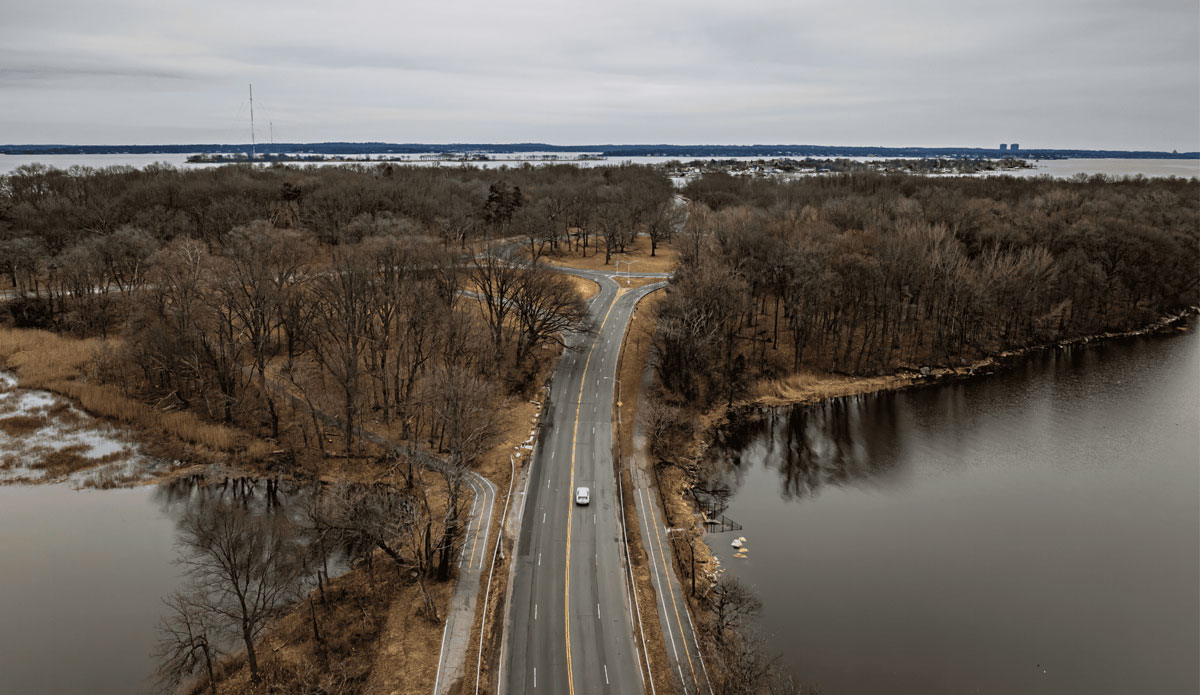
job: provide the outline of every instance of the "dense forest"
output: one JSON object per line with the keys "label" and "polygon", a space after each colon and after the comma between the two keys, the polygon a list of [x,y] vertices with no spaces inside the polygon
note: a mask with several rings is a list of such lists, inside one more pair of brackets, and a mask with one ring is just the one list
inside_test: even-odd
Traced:
{"label": "dense forest", "polygon": [[272,168],[227,167],[186,171],[167,167],[58,170],[29,165],[0,180],[0,269],[8,283],[8,311],[14,326],[49,329],[74,335],[124,336],[124,367],[136,371],[135,388],[224,422],[260,418],[272,438],[281,435],[277,399],[270,389],[254,388],[275,368],[302,388],[301,374],[338,396],[346,448],[351,447],[365,407],[385,424],[398,421],[407,440],[422,432],[443,450],[454,428],[445,421],[446,394],[517,393],[529,388],[539,365],[530,357],[587,318],[573,284],[535,261],[545,253],[611,254],[625,249],[639,230],[663,226],[675,209],[669,181],[645,167],[588,169],[560,166],[489,171],[466,168],[426,169],[381,165],[376,167]]}
{"label": "dense forest", "polygon": [[[299,687],[312,662],[322,682],[361,684],[371,663],[361,641],[381,630],[390,599],[408,596],[432,624],[440,622],[436,585],[452,578],[470,496],[470,473],[509,459],[492,448],[512,437],[508,413],[536,398],[569,332],[590,329],[580,286],[542,261],[543,255],[612,258],[646,230],[663,239],[678,211],[670,181],[650,168],[528,167],[504,170],[379,167],[230,167],[184,170],[167,167],[56,170],[32,165],[0,179],[0,329],[7,343],[50,346],[54,357],[31,365],[35,385],[68,393],[91,411],[139,427],[155,455],[185,463],[225,463],[224,474],[325,482],[321,502],[298,527],[229,511],[228,501],[188,521],[196,585],[172,601],[163,648],[163,677],[173,684],[214,667],[202,629],[234,630],[252,680],[264,679],[283,692],[325,692]],[[312,604],[294,634],[312,643],[313,657],[298,658],[295,673],[255,662],[255,645],[269,621],[284,620],[300,587],[320,587],[321,622]],[[298,566],[292,547],[314,534],[333,546],[358,548],[353,562],[367,571],[347,576],[327,598],[325,561]],[[245,574],[270,602],[248,606],[230,593]],[[379,583],[370,565],[375,552],[398,571]],[[227,567],[225,550],[246,547],[249,567]],[[527,415],[516,426],[520,442],[529,430]]]}
{"label": "dense forest", "polygon": [[1064,180],[1001,177],[936,179],[872,173],[841,174],[784,181],[710,173],[689,183],[683,192],[693,202],[678,246],[681,261],[667,300],[660,309],[656,341],[661,382],[689,404],[732,403],[755,379],[777,377],[807,366],[852,375],[876,375],[925,366],[960,365],[997,352],[1108,332],[1135,329],[1196,304],[1200,262],[1200,183],[1194,180],[1086,177]]}

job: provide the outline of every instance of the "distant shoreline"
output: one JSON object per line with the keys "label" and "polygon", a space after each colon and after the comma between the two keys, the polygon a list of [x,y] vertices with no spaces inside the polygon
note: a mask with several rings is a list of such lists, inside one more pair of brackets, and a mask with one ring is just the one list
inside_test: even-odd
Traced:
{"label": "distant shoreline", "polygon": [[[608,158],[636,157],[694,158],[701,157],[864,157],[987,158],[1006,157],[1032,159],[1163,159],[1200,160],[1200,152],[1072,149],[1011,149],[964,147],[890,147],[802,145],[672,145],[665,144],[599,145],[554,145],[542,143],[480,143],[434,144],[367,142],[326,142],[259,144],[255,148],[259,156],[288,155],[445,155],[449,157],[469,157],[473,155],[556,154],[588,154]],[[11,155],[152,154],[245,155],[253,149],[249,143],[234,144],[87,145],[51,144],[20,144],[0,145],[0,154]]]}

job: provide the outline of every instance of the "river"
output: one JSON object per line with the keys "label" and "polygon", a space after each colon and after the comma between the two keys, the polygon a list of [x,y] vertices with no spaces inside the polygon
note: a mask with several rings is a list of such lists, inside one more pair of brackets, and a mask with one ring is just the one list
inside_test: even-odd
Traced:
{"label": "river", "polygon": [[[926,389],[838,401],[812,408],[783,410],[730,436],[730,484],[734,492],[726,515],[745,526],[741,532],[707,536],[727,573],[753,586],[764,606],[760,623],[772,647],[801,682],[819,685],[825,695],[981,693],[1195,694],[1200,685],[1200,337],[1188,335],[1140,338],[1039,353],[998,375]],[[730,542],[736,534],[747,538],[747,558],[734,558]]]}

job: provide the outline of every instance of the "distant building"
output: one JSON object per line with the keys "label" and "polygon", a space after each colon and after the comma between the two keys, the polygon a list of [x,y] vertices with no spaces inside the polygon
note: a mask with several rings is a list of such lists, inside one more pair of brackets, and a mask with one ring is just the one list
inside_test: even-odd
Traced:
{"label": "distant building", "polygon": [[1008,149],[1008,144],[1003,143],[999,145],[999,150],[1002,151],[1007,151]]}
{"label": "distant building", "polygon": [[1014,143],[1010,145],[1010,150],[1013,151],[1017,151],[1020,149],[1020,145],[1018,143]]}

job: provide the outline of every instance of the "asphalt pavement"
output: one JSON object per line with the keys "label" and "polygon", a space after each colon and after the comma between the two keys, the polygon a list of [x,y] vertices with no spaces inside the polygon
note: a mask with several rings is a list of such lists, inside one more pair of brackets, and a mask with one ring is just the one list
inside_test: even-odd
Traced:
{"label": "asphalt pavement", "polygon": [[[616,369],[624,333],[638,300],[661,285],[620,291],[610,274],[587,271],[567,271],[598,281],[601,290],[590,304],[596,331],[572,336],[553,379],[546,431],[534,458],[523,500],[518,501],[522,514],[513,571],[513,586],[502,678],[506,694],[543,693],[570,695],[593,693],[641,693],[645,691],[641,652],[636,641],[634,610],[628,587],[614,465],[612,420]],[[573,491],[582,485],[591,488],[591,504],[577,507]]]}

